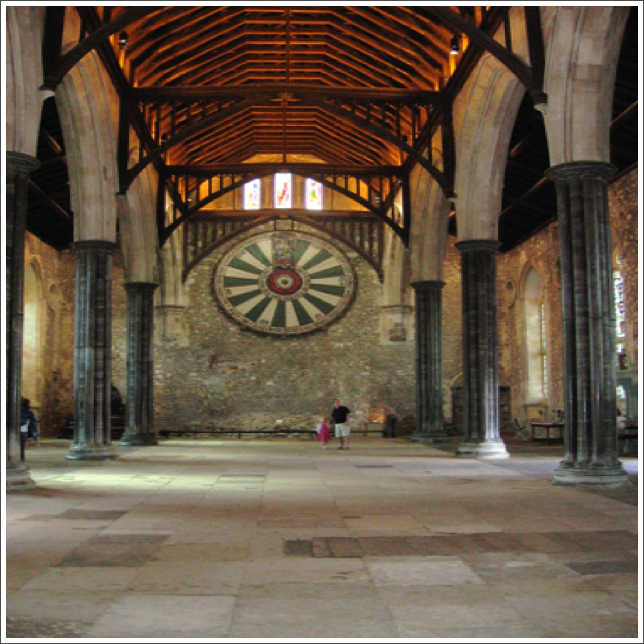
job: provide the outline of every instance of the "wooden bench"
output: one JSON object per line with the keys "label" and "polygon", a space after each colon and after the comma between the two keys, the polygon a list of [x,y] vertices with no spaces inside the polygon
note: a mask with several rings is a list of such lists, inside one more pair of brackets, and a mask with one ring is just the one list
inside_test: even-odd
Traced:
{"label": "wooden bench", "polygon": [[163,429],[158,431],[159,436],[163,436],[167,438],[172,434],[178,434],[182,435],[191,434],[208,434],[221,437],[229,437],[236,434],[238,439],[241,439],[242,434],[261,434],[266,438],[272,438],[284,435],[302,434],[306,435],[310,438],[314,438],[317,434],[316,430],[291,428],[281,428],[278,430],[241,430],[234,428],[203,427],[199,428]]}

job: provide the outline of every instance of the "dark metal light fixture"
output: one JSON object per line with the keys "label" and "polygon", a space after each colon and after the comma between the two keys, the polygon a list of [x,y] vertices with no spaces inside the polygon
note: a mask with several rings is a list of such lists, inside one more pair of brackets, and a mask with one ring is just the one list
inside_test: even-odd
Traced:
{"label": "dark metal light fixture", "polygon": [[118,44],[120,49],[123,50],[127,50],[128,46],[128,37],[127,32],[123,31],[119,34]]}
{"label": "dark metal light fixture", "polygon": [[456,55],[460,54],[460,48],[459,41],[457,37],[453,37],[451,41],[451,44],[450,55]]}

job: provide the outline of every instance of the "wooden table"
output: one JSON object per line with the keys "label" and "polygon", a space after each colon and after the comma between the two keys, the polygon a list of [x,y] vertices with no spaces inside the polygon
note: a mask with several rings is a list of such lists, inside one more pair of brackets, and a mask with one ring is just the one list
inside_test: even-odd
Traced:
{"label": "wooden table", "polygon": [[[548,445],[550,445],[552,441],[559,441],[563,442],[563,433],[564,423],[558,422],[531,422],[532,441],[545,440]],[[539,438],[535,437],[535,429],[545,429],[546,434],[545,438]],[[558,429],[558,435],[553,436],[551,432]]]}

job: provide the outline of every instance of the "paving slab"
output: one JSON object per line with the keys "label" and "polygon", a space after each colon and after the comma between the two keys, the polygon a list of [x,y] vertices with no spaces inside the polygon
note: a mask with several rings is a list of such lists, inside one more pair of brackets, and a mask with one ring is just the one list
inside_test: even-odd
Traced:
{"label": "paving slab", "polygon": [[[24,638],[166,639],[233,638],[364,638],[507,639],[635,638],[638,634],[638,513],[633,490],[604,492],[552,486],[552,476],[561,458],[560,450],[523,445],[519,456],[497,463],[458,459],[450,452],[397,440],[358,439],[350,452],[321,453],[318,445],[304,441],[170,440],[149,448],[118,449],[119,460],[105,464],[61,464],[70,445],[55,441],[40,453],[42,461],[30,463],[37,489],[6,496],[6,635]],[[629,461],[630,471],[637,473],[637,460]]]}

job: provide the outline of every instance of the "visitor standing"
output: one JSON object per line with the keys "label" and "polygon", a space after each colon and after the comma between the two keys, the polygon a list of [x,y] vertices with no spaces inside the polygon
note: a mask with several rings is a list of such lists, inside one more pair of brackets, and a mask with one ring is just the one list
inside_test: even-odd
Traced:
{"label": "visitor standing", "polygon": [[327,418],[322,418],[321,421],[322,421],[317,427],[317,440],[323,443],[323,449],[327,449],[330,438],[330,427],[327,421]]}
{"label": "visitor standing", "polygon": [[340,441],[340,450],[349,450],[349,438],[350,432],[349,421],[350,409],[347,407],[341,404],[340,400],[335,400],[334,407],[331,415],[335,426],[335,435]]}
{"label": "visitor standing", "polygon": [[30,407],[30,401],[23,397],[21,400],[21,432],[20,434],[21,460],[25,462],[25,449],[26,443],[30,435],[35,436],[36,428],[36,419],[34,414]]}

